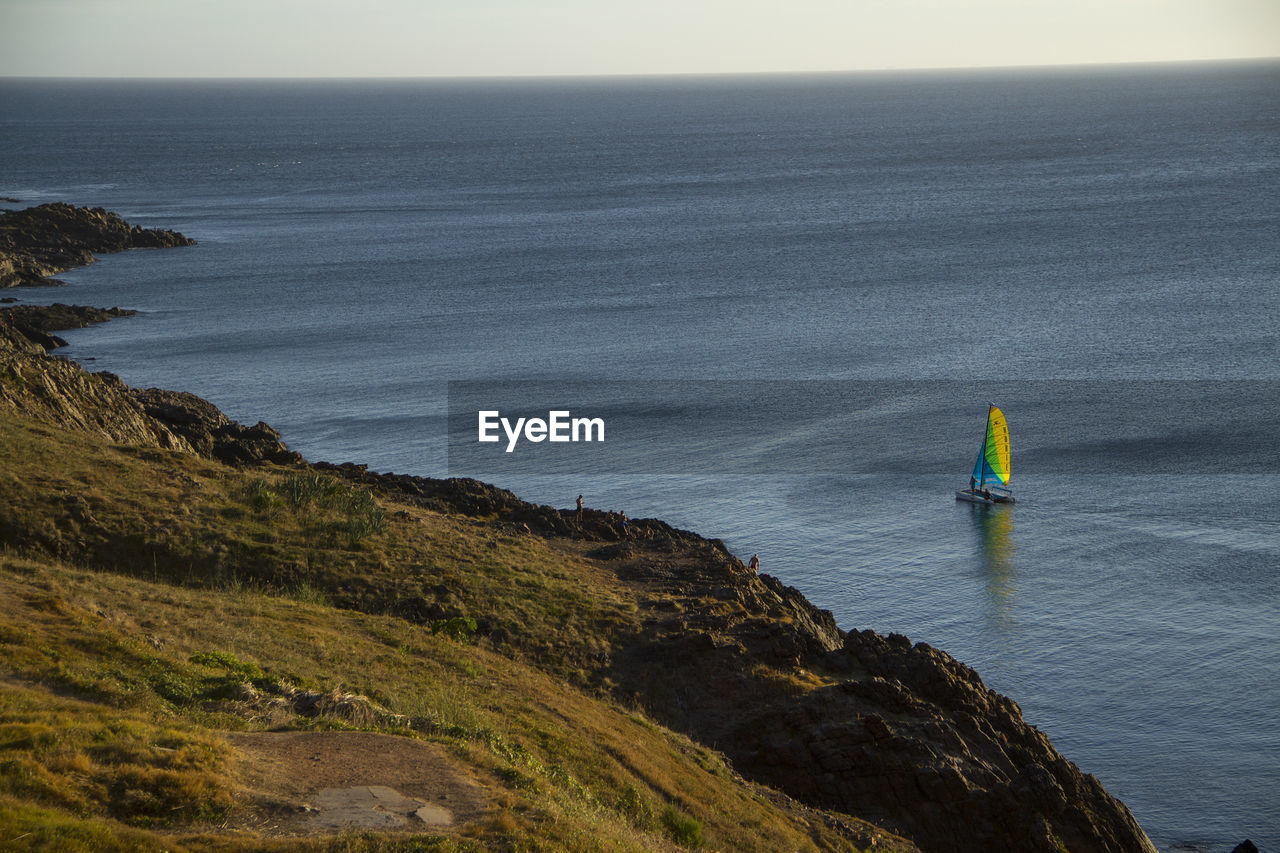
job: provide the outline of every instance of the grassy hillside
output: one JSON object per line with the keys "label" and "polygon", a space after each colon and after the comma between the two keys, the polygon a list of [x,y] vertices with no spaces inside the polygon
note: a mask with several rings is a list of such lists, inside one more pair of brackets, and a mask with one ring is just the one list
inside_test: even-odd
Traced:
{"label": "grassy hillside", "polygon": [[[6,413],[0,419],[0,847],[49,850],[449,850],[858,849],[877,839],[889,849],[909,847],[850,819],[811,810],[736,776],[720,755],[616,703],[600,674],[618,639],[640,629],[635,593],[587,553],[593,543],[535,537],[516,525],[398,504],[318,471],[301,468],[236,468],[178,452],[131,447]],[[439,746],[436,760],[420,759],[408,770],[471,792],[454,825],[382,832],[368,829],[323,833],[299,829],[311,805],[282,795],[308,777],[343,772],[351,754],[327,765],[262,767],[248,735],[269,730],[302,732],[318,738],[355,730]],[[352,767],[352,784],[379,784],[367,774],[362,776]]]}

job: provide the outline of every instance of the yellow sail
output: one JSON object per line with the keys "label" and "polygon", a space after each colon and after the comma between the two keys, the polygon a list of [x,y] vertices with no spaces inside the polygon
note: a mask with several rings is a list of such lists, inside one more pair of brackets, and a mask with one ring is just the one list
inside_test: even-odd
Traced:
{"label": "yellow sail", "polygon": [[[1007,423],[1003,412],[995,406],[990,406],[987,430],[982,461],[986,470],[1002,484],[1008,484],[1010,477],[1010,443]],[[980,476],[980,480],[987,478]]]}
{"label": "yellow sail", "polygon": [[983,438],[973,468],[969,488],[956,491],[957,499],[982,504],[1009,503],[1014,502],[1010,485],[1011,467],[1011,456],[1009,430],[1004,414],[998,407],[990,404]]}

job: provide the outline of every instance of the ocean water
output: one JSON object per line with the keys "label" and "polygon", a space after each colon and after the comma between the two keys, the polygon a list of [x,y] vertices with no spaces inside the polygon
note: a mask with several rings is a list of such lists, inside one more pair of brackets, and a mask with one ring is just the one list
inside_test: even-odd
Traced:
{"label": "ocean water", "polygon": [[[722,540],[832,612],[844,628],[899,632],[949,651],[1018,703],[1064,754],[1127,803],[1161,850],[1226,851],[1248,836],[1264,850],[1280,850],[1280,259],[1280,63],[982,72],[583,80],[222,82],[0,81],[0,196],[106,206],[138,224],[178,229],[200,241],[193,249],[119,254],[63,276],[68,288],[10,292],[25,300],[139,308],[140,316],[70,333],[67,354],[134,384],[194,390],[243,422],[268,421],[306,456],[430,476],[482,476],[534,501],[567,507],[583,492],[589,505],[660,518]],[[467,423],[486,399],[526,414],[565,407],[608,415],[607,448],[558,445],[476,456]],[[986,509],[959,502],[990,400],[1005,408],[1013,438],[1016,505]]]}

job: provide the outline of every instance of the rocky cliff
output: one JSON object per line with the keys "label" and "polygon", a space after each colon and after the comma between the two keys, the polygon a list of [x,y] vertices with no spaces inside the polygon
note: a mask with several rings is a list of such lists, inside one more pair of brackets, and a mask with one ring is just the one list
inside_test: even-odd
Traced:
{"label": "rocky cliff", "polygon": [[[279,433],[263,422],[248,427],[228,418],[212,404],[187,392],[129,388],[119,377],[107,372],[90,373],[69,360],[46,355],[47,336],[14,319],[15,309],[0,309],[0,407],[30,414],[59,427],[91,431],[120,443],[180,450],[231,463],[275,462],[285,464],[302,460],[284,446]],[[40,309],[24,305],[20,317],[29,318]]]}
{"label": "rocky cliff", "polygon": [[130,225],[118,215],[99,208],[83,208],[61,203],[52,203],[22,210],[0,212],[0,288],[54,283],[46,277],[93,262],[94,253],[110,253],[136,248],[158,248],[191,245],[194,241],[172,231],[148,229]]}
{"label": "rocky cliff", "polygon": [[[633,588],[642,609],[643,630],[618,640],[607,674],[618,700],[639,702],[655,718],[724,752],[740,772],[814,806],[857,816],[911,839],[925,851],[1151,851],[1155,850],[1127,808],[1055,750],[1047,737],[1025,721],[1015,702],[987,688],[976,672],[943,652],[896,635],[840,630],[830,613],[814,607],[800,592],[769,576],[752,573],[720,544],[648,519],[635,522],[627,539],[609,514],[589,510],[582,526],[572,524],[569,513],[523,505],[496,489],[483,501],[472,484],[460,501],[457,481],[449,487],[411,485],[460,511],[494,510],[497,518],[549,536],[578,535],[601,540],[591,555],[617,573],[618,581]],[[365,474],[359,479],[374,485],[382,478]]]}
{"label": "rocky cliff", "polygon": [[[58,428],[90,431],[124,444],[170,448],[238,465],[274,463],[311,468],[361,484],[386,501],[452,514],[501,531],[563,543],[611,574],[613,586],[634,603],[638,617],[574,656],[591,668],[591,683],[621,704],[641,706],[650,717],[724,752],[739,772],[819,808],[864,819],[911,839],[924,851],[1155,851],[1126,807],[1054,749],[1048,738],[1024,720],[1017,704],[987,688],[975,671],[938,650],[900,636],[844,630],[794,588],[748,569],[721,544],[651,519],[634,521],[626,531],[613,515],[589,509],[579,521],[572,512],[524,503],[510,492],[468,479],[442,480],[371,472],[360,466],[309,464],[287,450],[271,427],[237,425],[204,400],[179,392],[131,389],[111,374],[90,374],[74,363],[49,355],[9,314],[0,320],[0,405]],[[535,654],[538,638],[510,635],[501,626],[480,624],[480,632],[495,649],[538,660],[555,675],[555,659]],[[419,594],[389,592],[370,606],[421,620],[441,615]],[[39,329],[45,322],[27,311],[21,323]],[[875,835],[862,834],[860,846],[876,846]]]}

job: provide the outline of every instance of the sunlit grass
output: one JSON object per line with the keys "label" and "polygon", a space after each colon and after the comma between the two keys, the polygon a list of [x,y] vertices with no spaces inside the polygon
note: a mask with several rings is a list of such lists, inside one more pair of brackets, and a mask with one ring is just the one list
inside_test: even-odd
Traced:
{"label": "sunlit grass", "polygon": [[[610,700],[599,679],[616,643],[639,629],[639,605],[613,574],[562,544],[409,505],[397,505],[326,475],[291,469],[240,470],[166,451],[132,449],[0,415],[0,840],[21,849],[237,849],[216,828],[244,806],[225,732],[269,728],[364,729],[440,743],[488,784],[494,807],[484,819],[441,835],[399,838],[359,832],[323,839],[254,841],[254,850],[675,850],[699,847],[741,850],[847,849],[840,836],[736,776],[720,756]],[[298,712],[288,698],[301,694],[357,697],[368,713]],[[331,521],[351,514],[380,519],[357,537],[334,532]]]}

